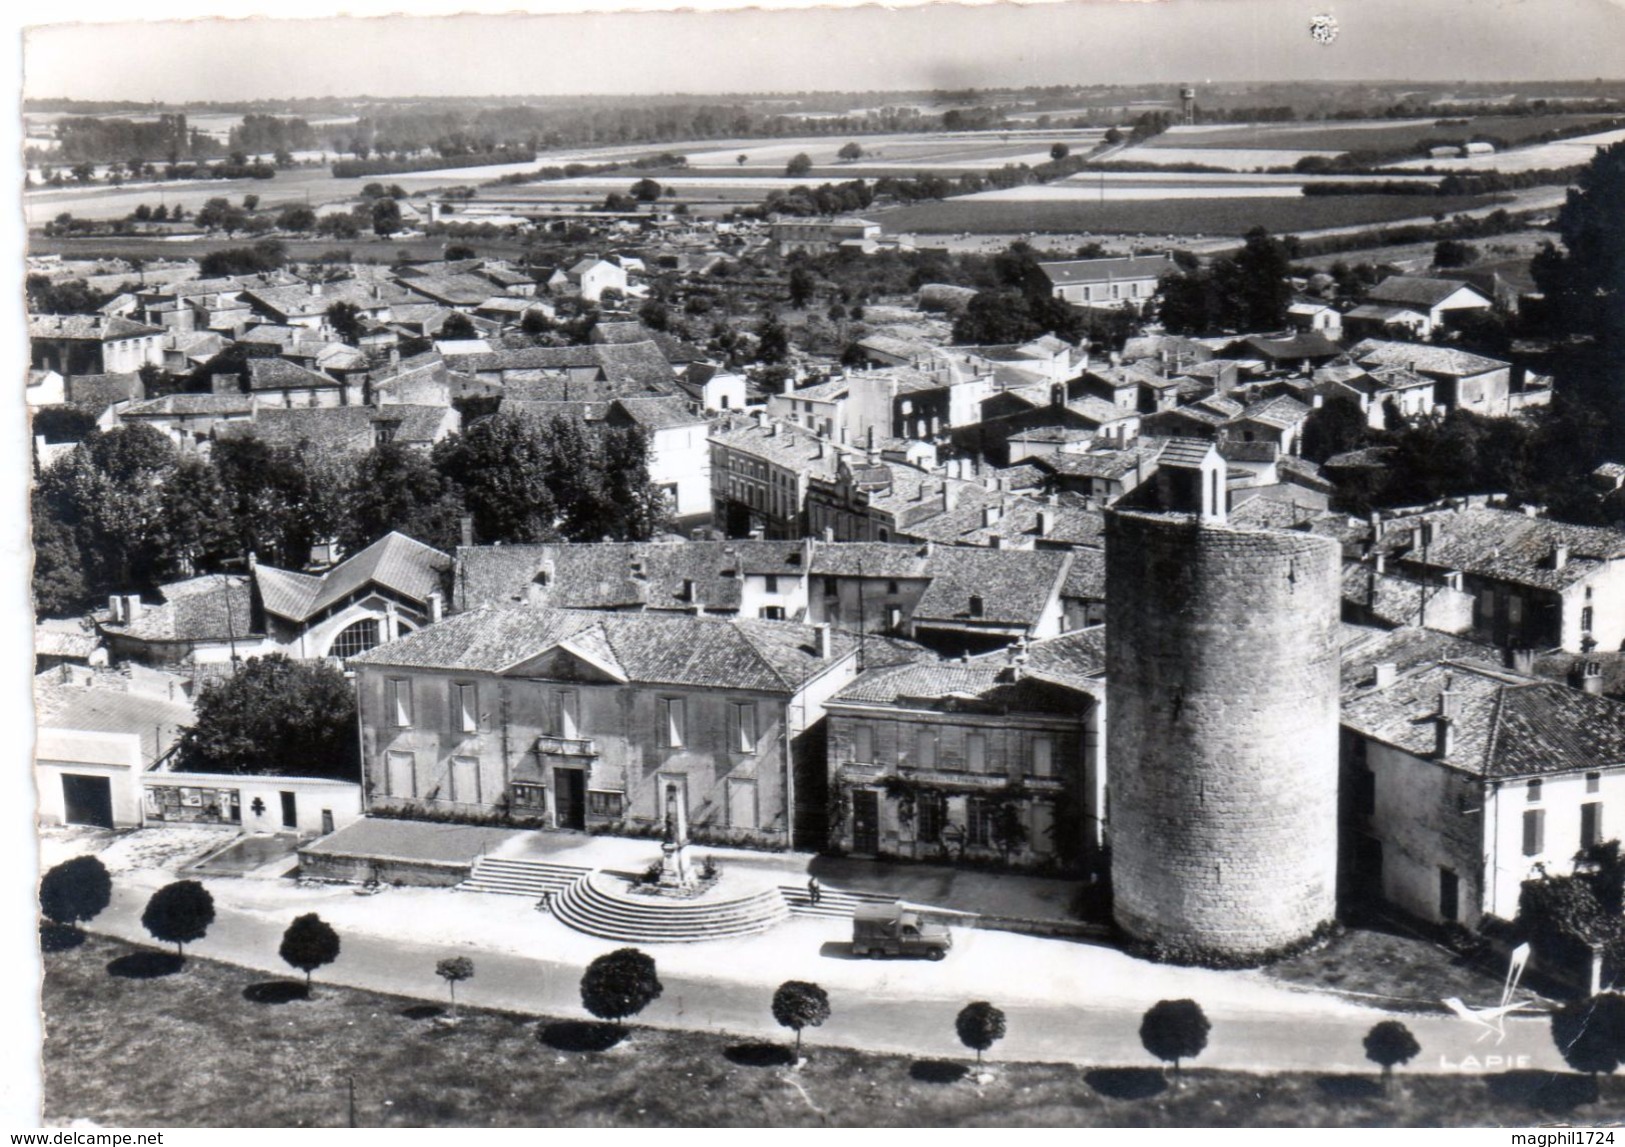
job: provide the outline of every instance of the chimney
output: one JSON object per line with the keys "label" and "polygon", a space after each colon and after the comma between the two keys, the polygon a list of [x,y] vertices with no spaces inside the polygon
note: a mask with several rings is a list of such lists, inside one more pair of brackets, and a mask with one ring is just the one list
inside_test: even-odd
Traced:
{"label": "chimney", "polygon": [[973,618],[981,618],[984,614],[985,604],[985,600],[981,594],[974,594],[969,596],[968,608],[969,616]]}
{"label": "chimney", "polygon": [[815,628],[817,652],[820,659],[827,660],[832,656],[832,637],[830,623],[819,623]]}
{"label": "chimney", "polygon": [[254,573],[257,568],[257,554],[253,551],[248,551],[245,561],[246,567],[250,574]]}
{"label": "chimney", "polygon": [[872,423],[867,429],[866,444],[866,449],[871,452],[876,449],[876,430]]}
{"label": "chimney", "polygon": [[121,624],[125,622],[124,607],[124,598],[118,595],[110,595],[108,601],[109,619],[112,624]]}
{"label": "chimney", "polygon": [[1453,751],[1454,733],[1454,718],[1441,714],[1435,718],[1435,731],[1436,735],[1434,756],[1438,759],[1447,760]]}
{"label": "chimney", "polygon": [[310,292],[312,297],[319,298],[323,296],[324,292],[324,284],[318,281],[310,283]]}
{"label": "chimney", "polygon": [[784,379],[781,386],[781,393],[784,395],[793,395],[795,392],[795,381],[793,375],[787,375]]}
{"label": "chimney", "polygon": [[474,543],[474,528],[472,515],[465,515],[460,518],[460,544],[464,547],[472,547]]}
{"label": "chimney", "polygon": [[781,428],[779,422],[770,422],[767,428],[768,436],[772,438],[779,437]]}
{"label": "chimney", "polygon": [[1053,512],[1047,509],[1040,509],[1037,513],[1036,533],[1043,538],[1050,536],[1053,528]]}
{"label": "chimney", "polygon": [[1570,547],[1565,543],[1555,543],[1551,555],[1551,568],[1555,571],[1562,571],[1566,566],[1570,552]]}
{"label": "chimney", "polygon": [[139,594],[125,595],[124,620],[128,623],[133,623],[141,617],[143,612],[143,604]]}
{"label": "chimney", "polygon": [[1397,664],[1393,662],[1381,662],[1374,665],[1373,688],[1380,689],[1385,688],[1393,684],[1397,676]]}
{"label": "chimney", "polygon": [[686,602],[695,604],[698,600],[697,589],[697,584],[695,580],[690,578],[685,578],[682,582],[682,599]]}
{"label": "chimney", "polygon": [[398,346],[392,346],[389,351],[388,361],[392,370],[398,370],[400,366],[400,352]]}
{"label": "chimney", "polygon": [[944,512],[950,512],[956,508],[959,488],[946,481],[943,488],[943,500]]}
{"label": "chimney", "polygon": [[1382,574],[1386,572],[1386,556],[1382,551],[1378,551],[1373,554],[1373,569],[1375,573]]}
{"label": "chimney", "polygon": [[444,615],[444,602],[442,592],[436,589],[428,595],[427,602],[428,620],[431,625],[442,620]]}
{"label": "chimney", "polygon": [[1603,678],[1600,663],[1595,661],[1577,662],[1570,672],[1570,685],[1586,694],[1599,695],[1603,692]]}
{"label": "chimney", "polygon": [[1002,506],[995,504],[984,507],[983,512],[983,523],[984,527],[990,527],[999,521],[1002,515]]}
{"label": "chimney", "polygon": [[1527,675],[1533,675],[1535,654],[1533,649],[1521,646],[1508,646],[1505,650],[1504,658],[1506,667],[1520,674]]}

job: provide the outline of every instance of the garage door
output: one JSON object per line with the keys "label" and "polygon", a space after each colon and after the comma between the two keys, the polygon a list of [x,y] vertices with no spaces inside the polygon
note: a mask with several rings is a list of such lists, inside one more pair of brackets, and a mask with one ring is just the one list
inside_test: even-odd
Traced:
{"label": "garage door", "polygon": [[62,780],[66,823],[97,826],[110,829],[114,827],[112,808],[110,778],[63,773]]}

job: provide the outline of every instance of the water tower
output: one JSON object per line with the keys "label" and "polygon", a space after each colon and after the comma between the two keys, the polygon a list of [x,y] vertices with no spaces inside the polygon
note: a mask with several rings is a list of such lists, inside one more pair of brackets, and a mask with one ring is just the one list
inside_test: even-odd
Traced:
{"label": "water tower", "polygon": [[1191,85],[1185,85],[1180,91],[1182,122],[1186,125],[1191,125],[1195,123],[1196,100],[1196,88]]}

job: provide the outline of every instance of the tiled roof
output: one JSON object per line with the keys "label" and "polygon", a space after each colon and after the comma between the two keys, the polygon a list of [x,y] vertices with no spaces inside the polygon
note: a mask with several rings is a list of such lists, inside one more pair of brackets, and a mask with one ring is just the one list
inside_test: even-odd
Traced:
{"label": "tiled roof", "polygon": [[254,396],[240,393],[177,393],[133,404],[121,413],[121,418],[197,415],[212,415],[225,416],[249,413],[254,407]]}
{"label": "tiled roof", "polygon": [[96,314],[70,314],[66,315],[30,314],[29,319],[29,338],[50,339],[89,340],[105,342],[137,337],[164,334],[163,328],[146,325],[122,317]]}
{"label": "tiled roof", "polygon": [[413,602],[424,603],[441,585],[441,572],[451,566],[450,556],[397,532],[391,532],[318,577],[261,566],[254,572],[265,610],[299,623],[370,585],[385,588]]}
{"label": "tiled roof", "polygon": [[35,624],[34,648],[36,656],[52,656],[76,659],[87,659],[101,644],[100,636],[86,629],[78,620],[56,621],[46,619]]}
{"label": "tiled roof", "polygon": [[857,650],[857,638],[840,631],[830,631],[831,659],[818,656],[818,636],[813,627],[794,623],[650,613],[608,613],[535,607],[489,608],[461,614],[354,658],[351,664],[503,673],[564,644],[589,651],[593,660],[632,683],[739,689],[787,695]]}
{"label": "tiled roof", "polygon": [[1038,263],[1039,269],[1057,286],[1151,278],[1157,278],[1174,270],[1175,265],[1169,256],[1134,256],[1132,257],[1106,258]]}
{"label": "tiled roof", "polygon": [[40,729],[132,734],[141,737],[143,761],[150,764],[168,751],[178,739],[183,729],[193,723],[194,713],[190,704],[141,693],[114,689],[64,685],[43,685],[35,689]]}
{"label": "tiled roof", "polygon": [[[464,547],[457,550],[454,584],[459,609],[528,601],[560,608],[608,609],[638,607],[683,611],[698,603],[714,611],[733,612],[740,608],[743,575],[799,576],[806,571],[808,542],[732,540],[721,542],[615,542]],[[684,591],[684,582],[693,582],[692,600]],[[548,570],[545,586],[536,579],[544,569]]]}
{"label": "tiled roof", "polygon": [[1289,395],[1279,395],[1273,398],[1263,400],[1248,407],[1240,414],[1231,419],[1232,422],[1257,422],[1281,429],[1291,429],[1306,420],[1310,412],[1310,408]]}
{"label": "tiled roof", "polygon": [[455,306],[477,306],[499,293],[496,285],[487,279],[471,274],[453,274],[427,276],[415,274],[401,284],[414,292],[435,302]]}
{"label": "tiled roof", "polygon": [[833,481],[837,474],[839,451],[831,444],[791,423],[783,422],[760,426],[753,420],[726,420],[715,425],[710,434],[711,441],[738,452],[817,479]]}
{"label": "tiled roof", "polygon": [[104,610],[97,615],[100,628],[107,632],[145,641],[211,642],[245,638],[252,634],[252,595],[247,579],[241,575],[214,574],[159,586],[164,603],[143,605],[139,616],[132,623],[113,623]]}
{"label": "tiled roof", "polygon": [[[1386,521],[1381,548],[1434,569],[1455,570],[1493,580],[1557,590],[1583,580],[1607,562],[1625,557],[1625,532],[1606,528],[1581,526],[1485,507],[1473,507],[1458,511],[1446,511]],[[1552,568],[1554,549],[1559,546],[1568,546],[1568,558],[1561,569]],[[1423,548],[1418,530],[1410,528],[1412,521],[1418,527],[1427,522],[1432,528],[1432,540]]]}
{"label": "tiled roof", "polygon": [[1062,597],[1090,601],[1105,601],[1105,555],[1103,549],[1078,547],[1071,552],[1073,559],[1062,589]]}
{"label": "tiled roof", "polygon": [[319,292],[315,286],[303,284],[252,289],[244,292],[244,297],[265,312],[286,317],[306,317],[325,313],[337,302],[349,303],[364,311],[376,310],[400,304],[421,303],[423,298],[401,285],[381,280],[369,281],[352,278],[319,284]]}
{"label": "tiled roof", "polygon": [[1095,450],[1081,454],[1057,452],[1033,458],[1034,464],[1058,474],[1082,477],[1094,477],[1111,480],[1121,478],[1139,466],[1153,465],[1152,457],[1140,449],[1123,450]]}
{"label": "tiled roof", "polygon": [[1273,339],[1254,336],[1244,340],[1247,348],[1270,359],[1287,361],[1315,358],[1332,358],[1342,353],[1340,346],[1317,332],[1306,332],[1282,339]]}
{"label": "tiled roof", "polygon": [[341,385],[339,381],[328,375],[305,368],[281,358],[251,358],[246,361],[249,390],[313,389],[329,389]]}
{"label": "tiled roof", "polygon": [[65,380],[66,398],[71,403],[100,408],[104,408],[118,402],[142,399],[144,388],[139,373],[120,373],[72,375]]}
{"label": "tiled roof", "polygon": [[[1071,554],[1062,552],[997,550],[974,547],[940,546],[934,549],[927,566],[931,582],[913,612],[916,622],[986,623],[1027,626],[1036,624],[1047,605],[1057,596],[1071,562]],[[972,597],[981,599],[980,615],[972,610]]]}
{"label": "tiled roof", "polygon": [[1014,648],[960,660],[921,661],[868,670],[831,700],[832,704],[886,705],[912,709],[939,709],[950,706],[957,711],[1000,713],[1034,713],[1082,716],[1077,697],[1055,692],[1056,684],[1095,693],[1104,663],[1103,628],[1097,627],[1026,645],[1026,658],[1017,672]]}
{"label": "tiled roof", "polygon": [[1436,721],[1442,693],[1449,693],[1455,711],[1453,744],[1444,764],[1492,780],[1598,769],[1625,763],[1625,704],[1549,681],[1525,678],[1476,662],[1451,661],[1424,666],[1399,675],[1387,687],[1358,686],[1343,699],[1342,722],[1347,728],[1420,757],[1433,757],[1436,747]]}
{"label": "tiled roof", "polygon": [[1165,443],[1157,456],[1157,464],[1162,467],[1199,468],[1215,448],[1211,442],[1203,439],[1181,438],[1170,438]]}
{"label": "tiled roof", "polygon": [[1379,303],[1418,304],[1431,308],[1438,305],[1460,290],[1467,289],[1481,296],[1479,289],[1466,282],[1454,280],[1402,275],[1390,275],[1368,291],[1367,299]]}
{"label": "tiled roof", "polygon": [[1066,408],[1073,413],[1098,425],[1106,425],[1116,422],[1140,417],[1135,409],[1125,409],[1097,396],[1086,394],[1067,401]]}
{"label": "tiled roof", "polygon": [[673,396],[669,397],[629,397],[616,399],[613,406],[625,414],[629,419],[648,431],[706,424],[706,416],[695,413],[691,404],[686,398]]}
{"label": "tiled roof", "polygon": [[1425,374],[1439,374],[1451,377],[1466,377],[1508,368],[1508,363],[1446,346],[1368,339],[1355,345],[1349,352],[1350,357],[1365,366],[1400,366]]}

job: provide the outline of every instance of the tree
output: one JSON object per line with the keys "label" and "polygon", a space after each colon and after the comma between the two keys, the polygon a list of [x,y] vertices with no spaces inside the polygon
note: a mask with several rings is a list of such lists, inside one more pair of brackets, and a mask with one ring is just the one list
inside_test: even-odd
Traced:
{"label": "tree", "polygon": [[661,184],[652,179],[645,177],[634,183],[630,188],[628,193],[631,198],[641,203],[652,203],[660,200],[663,190]]}
{"label": "tree", "polygon": [[1027,843],[1028,827],[1021,806],[1014,801],[1000,804],[992,820],[990,835],[1004,862],[1008,863],[1011,855]]}
{"label": "tree", "polygon": [[863,149],[859,143],[852,141],[842,146],[837,154],[840,160],[847,162],[857,161],[864,153]]}
{"label": "tree", "polygon": [[97,856],[87,855],[73,858],[55,866],[42,877],[39,893],[41,913],[55,923],[74,928],[100,914],[110,904],[112,884],[110,874]]}
{"label": "tree", "polygon": [[375,234],[383,238],[388,238],[404,229],[403,218],[398,202],[390,198],[381,198],[374,203],[371,213],[372,226]]}
{"label": "tree", "polygon": [[251,659],[233,676],[208,681],[197,698],[194,723],[182,732],[174,768],[180,771],[259,775],[314,776],[353,781],[359,777],[358,740],[354,692],[340,667],[325,661],[296,661],[279,652]]}
{"label": "tree", "polygon": [[444,340],[464,340],[478,338],[478,333],[471,319],[465,314],[455,311],[452,315],[448,316],[441,326],[438,337]]}
{"label": "tree", "polygon": [[473,978],[474,972],[474,963],[468,956],[441,959],[437,962],[435,970],[437,975],[447,982],[452,1006],[454,1013],[456,1009],[455,987],[457,983]]}
{"label": "tree", "polygon": [[1477,249],[1460,239],[1442,239],[1435,244],[1433,259],[1435,267],[1445,269],[1465,267],[1476,261],[1478,257]]}
{"label": "tree", "polygon": [[805,306],[815,294],[817,282],[816,276],[804,265],[798,264],[791,268],[788,280],[789,301],[791,306],[798,309]]}
{"label": "tree", "polygon": [[756,357],[757,361],[770,365],[784,362],[789,352],[789,339],[787,330],[776,314],[770,311],[763,319],[757,330],[757,342]]}
{"label": "tree", "polygon": [[1552,1038],[1571,1069],[1591,1076],[1594,1102],[1598,1095],[1598,1077],[1615,1071],[1625,1060],[1625,996],[1607,993],[1571,1002],[1552,1015]]}
{"label": "tree", "polygon": [[245,194],[242,201],[242,206],[245,210],[250,212],[254,211],[258,208],[260,201],[260,197],[256,194]]}
{"label": "tree", "polygon": [[800,178],[806,176],[811,170],[813,165],[809,156],[804,153],[799,153],[787,162],[785,170],[786,175],[793,178]]}
{"label": "tree", "polygon": [[738,154],[736,157],[736,165],[743,166],[748,160],[748,155],[744,154]]}
{"label": "tree", "polygon": [[1327,400],[1319,407],[1310,412],[1304,423],[1302,445],[1302,457],[1317,463],[1322,463],[1332,456],[1359,448],[1369,441],[1371,433],[1367,417],[1354,398],[1337,395]]}
{"label": "tree", "polygon": [[196,880],[171,882],[153,894],[142,915],[142,925],[159,942],[177,944],[177,954],[183,955],[183,945],[203,938],[215,917],[212,895]]}
{"label": "tree", "polygon": [[1070,155],[1070,149],[1068,145],[1062,142],[1056,142],[1051,147],[1049,153],[1052,161],[1059,161],[1066,158]]}
{"label": "tree", "polygon": [[308,993],[313,971],[336,960],[340,953],[340,940],[334,929],[313,912],[297,916],[285,931],[279,950],[279,956],[287,963],[305,973]]}
{"label": "tree", "polygon": [[356,304],[340,300],[329,305],[325,314],[327,323],[340,340],[352,345],[356,344],[365,330],[364,317]]}
{"label": "tree", "polygon": [[801,1053],[803,1028],[817,1027],[830,1017],[831,1011],[827,993],[816,983],[792,980],[784,983],[776,990],[772,1002],[772,1014],[779,1025],[793,1029],[796,1035],[795,1053],[798,1059]]}
{"label": "tree", "polygon": [[1161,1001],[1151,1007],[1143,1017],[1140,1032],[1142,1044],[1148,1052],[1161,1061],[1173,1063],[1176,1080],[1180,1074],[1182,1060],[1195,1057],[1205,1049],[1211,1025],[1199,1005],[1191,999]]}
{"label": "tree", "polygon": [[1589,164],[1580,172],[1557,217],[1556,228],[1562,240],[1562,250],[1549,245],[1532,261],[1531,272],[1546,301],[1545,313],[1554,333],[1590,336],[1608,348],[1617,348],[1625,337],[1625,281],[1620,268],[1625,268],[1625,141],[1599,149]]}
{"label": "tree", "polygon": [[1396,1019],[1376,1023],[1364,1038],[1363,1044],[1367,1058],[1382,1068],[1384,1092],[1390,1090],[1393,1066],[1407,1063],[1421,1051],[1420,1046],[1408,1028]]}
{"label": "tree", "polygon": [[347,214],[335,213],[319,218],[316,227],[316,234],[337,239],[353,239],[359,236],[360,228],[354,217]]}
{"label": "tree", "polygon": [[661,995],[663,988],[657,976],[654,959],[636,949],[628,947],[619,949],[593,960],[582,977],[580,988],[583,1005],[593,1016],[622,1025],[625,1019],[638,1013]]}
{"label": "tree", "polygon": [[956,1016],[956,1031],[962,1044],[975,1051],[978,1065],[982,1063],[982,1054],[1006,1035],[1006,1021],[1004,1013],[992,1004],[984,1001],[967,1004]]}
{"label": "tree", "polygon": [[436,469],[425,453],[394,441],[375,446],[358,463],[344,528],[338,537],[347,552],[356,552],[390,532],[397,531],[433,547],[447,551],[459,543],[461,515],[466,511],[458,488]]}
{"label": "tree", "polygon": [[311,208],[301,205],[286,208],[278,214],[276,224],[279,229],[288,232],[305,233],[315,230],[318,222],[317,217]]}

